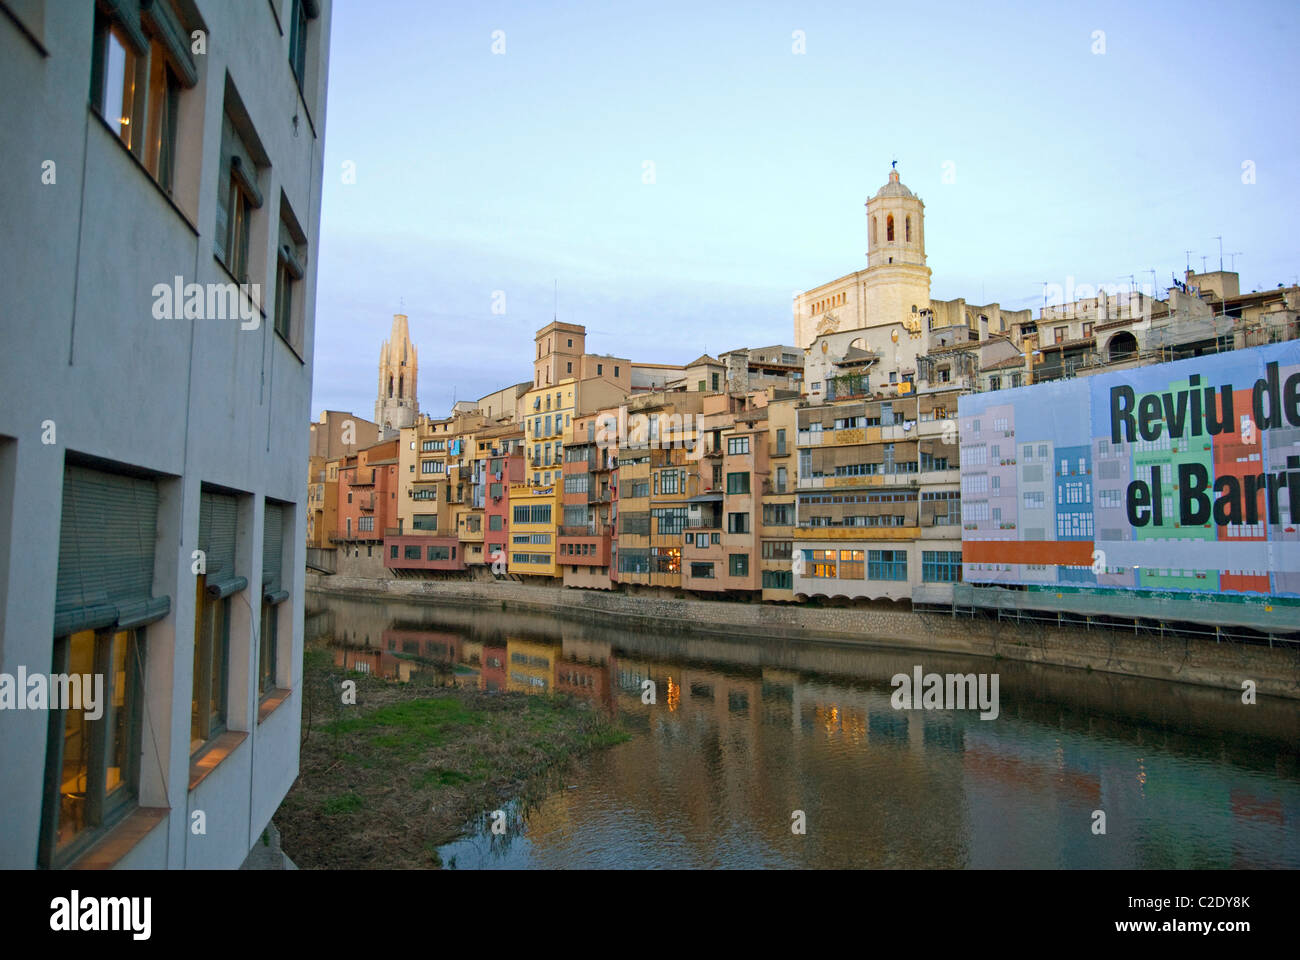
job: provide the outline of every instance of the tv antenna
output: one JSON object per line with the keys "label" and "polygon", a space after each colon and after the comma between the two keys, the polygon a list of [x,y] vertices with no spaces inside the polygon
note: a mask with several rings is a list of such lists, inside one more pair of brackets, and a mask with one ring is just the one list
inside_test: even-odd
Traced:
{"label": "tv antenna", "polygon": [[1219,272],[1223,272],[1223,261],[1222,236],[1218,236],[1212,239],[1217,239],[1219,246]]}
{"label": "tv antenna", "polygon": [[1235,257],[1242,254],[1242,252],[1231,252],[1226,255],[1229,257],[1229,270],[1234,272],[1235,268]]}

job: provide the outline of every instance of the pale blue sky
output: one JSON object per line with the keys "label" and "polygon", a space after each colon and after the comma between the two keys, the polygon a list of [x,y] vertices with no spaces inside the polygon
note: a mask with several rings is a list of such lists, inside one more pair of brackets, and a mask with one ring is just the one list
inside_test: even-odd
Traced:
{"label": "pale blue sky", "polygon": [[[1300,265],[1296,223],[1300,177],[1299,68],[1294,53],[1300,7],[1294,3],[1105,3],[1070,11],[1047,4],[897,3],[430,3],[423,0],[336,0],[333,19],[316,321],[314,414],[327,407],[372,415],[379,348],[402,299],[421,358],[419,401],[431,415],[531,375],[532,333],[553,315],[553,282],[559,280],[558,319],[587,325],[589,351],[680,364],[704,353],[793,341],[791,294],[866,266],[865,203],[897,158],[901,179],[924,200],[933,297],[1037,307],[1044,283],[1149,283],[1154,267],[1161,294],[1191,249],[1193,267],[1218,262],[1218,234],[1249,290],[1294,282]],[[505,55],[492,54],[494,30],[505,31]],[[506,316],[491,311],[496,290],[505,291]],[[791,53],[795,30],[806,35],[806,54]],[[346,161],[356,164],[356,184],[340,182]],[[1255,164],[1255,184],[1242,184],[1243,161]],[[1105,31],[1105,54],[1092,53],[1097,30]],[[646,160],[654,162],[655,184],[642,183]],[[952,163],[956,182],[943,183],[944,163]]]}

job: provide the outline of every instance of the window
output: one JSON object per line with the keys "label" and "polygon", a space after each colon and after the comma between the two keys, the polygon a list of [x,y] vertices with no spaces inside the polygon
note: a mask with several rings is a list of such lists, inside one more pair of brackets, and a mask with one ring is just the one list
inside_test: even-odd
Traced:
{"label": "window", "polygon": [[962,580],[961,551],[922,551],[923,567],[923,582],[958,582]]}
{"label": "window", "polygon": [[786,493],[788,482],[788,472],[786,466],[779,466],[776,471],[776,478],[775,493]]}
{"label": "window", "polygon": [[712,392],[719,392],[720,386],[720,374],[715,372],[711,374]]}
{"label": "window", "polygon": [[[97,675],[104,677],[103,701],[92,711],[84,710],[85,702],[51,702],[48,721],[46,788],[38,862],[41,867],[65,866],[137,803],[144,689],[142,630],[83,629],[55,641],[52,673],[79,678]],[[68,697],[78,689],[70,680]]]}
{"label": "window", "polygon": [[728,438],[727,445],[727,453],[730,455],[745,454],[749,454],[749,436]]}
{"label": "window", "polygon": [[786,452],[786,431],[783,427],[776,431],[776,451],[777,455],[784,455]]}
{"label": "window", "polygon": [[420,560],[421,553],[419,545],[406,545],[404,548],[404,558],[407,560]]}
{"label": "window", "polygon": [[223,115],[221,150],[221,174],[218,186],[217,220],[214,235],[214,251],[238,282],[247,282],[250,274],[249,253],[250,217],[264,205],[258,182],[260,177],[258,158],[252,152],[252,147],[238,131],[247,124],[237,124],[228,109]]}
{"label": "window", "polygon": [[[151,596],[159,492],[154,481],[112,474],[70,464],[64,469],[59,550],[60,575],[56,587],[52,673],[71,678],[50,690],[44,801],[36,863],[43,868],[66,866],[137,802],[142,745],[140,736],[145,674],[145,626],[167,615],[171,599]],[[103,676],[102,699],[89,710],[80,692],[80,675]]]}
{"label": "window", "polygon": [[720,545],[720,534],[715,532],[710,534],[710,545]]}
{"label": "window", "polygon": [[392,545],[391,550],[390,557],[393,559],[397,559],[399,554],[399,547],[396,545]]}
{"label": "window", "polygon": [[749,556],[746,554],[729,554],[729,574],[734,577],[743,577],[748,576],[749,570]]}
{"label": "window", "polygon": [[204,552],[206,572],[198,576],[194,651],[191,732],[191,754],[225,730],[227,705],[227,680],[230,658],[231,595],[247,587],[246,579],[235,574],[237,519],[237,500],[233,496],[203,490],[200,503],[198,548]]}
{"label": "window", "polygon": [[792,542],[788,541],[764,541],[762,545],[762,559],[767,560],[792,559]]}
{"label": "window", "polygon": [[864,578],[864,552],[860,550],[840,550],[839,555],[839,578],[860,580]]}
{"label": "window", "polygon": [[614,377],[617,378],[619,377],[619,366],[615,365],[614,370]]}
{"label": "window", "polygon": [[171,193],[174,180],[178,106],[181,89],[195,86],[198,75],[188,46],[183,40],[189,32],[176,17],[170,3],[154,3],[142,12],[122,9],[110,16],[97,9],[95,14],[92,59],[91,102],[100,115],[166,192]]}
{"label": "window", "polygon": [[727,494],[746,494],[750,493],[750,474],[746,472],[727,473]]}
{"label": "window", "polygon": [[728,533],[749,533],[749,513],[728,513]]}
{"label": "window", "polygon": [[437,518],[436,514],[431,515],[425,514],[414,514],[412,517],[412,530],[429,531],[437,531]]}
{"label": "window", "polygon": [[805,575],[810,578],[837,578],[837,550],[803,550]]}
{"label": "window", "polygon": [[303,256],[305,237],[286,201],[282,196],[277,256],[276,293],[274,323],[276,332],[295,350],[299,349],[301,339],[298,335],[293,312],[293,296],[294,288],[304,275]]}
{"label": "window", "polygon": [[[436,546],[428,546],[426,549],[426,557],[427,561],[446,561],[452,559],[450,546],[442,545]],[[418,546],[416,549],[416,559],[418,559]]]}
{"label": "window", "polygon": [[763,525],[780,526],[788,526],[793,524],[794,504],[763,504]]}
{"label": "window", "polygon": [[675,536],[683,532],[688,522],[688,507],[674,507],[672,508],[658,508],[651,510],[651,516],[657,520],[657,534],[665,536]]}
{"label": "window", "polygon": [[692,562],[690,566],[690,576],[695,579],[715,579],[714,563],[710,562]]}
{"label": "window", "polygon": [[765,589],[778,589],[789,590],[793,589],[792,575],[791,571],[782,571],[766,570],[762,572],[762,587]]}
{"label": "window", "polygon": [[315,16],[308,11],[308,0],[290,0],[290,11],[289,15],[290,27],[289,62],[300,92],[305,89],[306,44],[309,18]]}
{"label": "window", "polygon": [[602,377],[603,373],[603,364],[597,363],[597,375]]}
{"label": "window", "polygon": [[357,526],[358,532],[373,532],[374,528],[374,516],[365,516],[358,519],[358,524]]}
{"label": "window", "polygon": [[907,579],[907,555],[905,550],[870,550],[868,554],[868,578],[872,580],[891,580],[898,581]]}
{"label": "window", "polygon": [[283,533],[285,509],[281,504],[266,502],[264,511],[262,573],[262,618],[259,642],[259,696],[263,699],[276,689],[279,657],[278,642],[278,625],[280,605],[290,597],[282,584]]}

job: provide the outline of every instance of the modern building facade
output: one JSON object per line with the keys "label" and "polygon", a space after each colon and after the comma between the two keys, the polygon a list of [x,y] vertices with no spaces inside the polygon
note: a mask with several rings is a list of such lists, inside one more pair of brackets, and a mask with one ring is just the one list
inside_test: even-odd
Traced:
{"label": "modern building facade", "polygon": [[[301,705],[307,432],[311,388],[317,251],[331,0],[280,0],[244,6],[203,0],[97,3],[3,0],[0,18],[0,140],[16,174],[0,182],[0,205],[10,228],[0,234],[1,337],[0,360],[0,674],[84,674],[103,678],[102,712],[69,691],[50,709],[0,710],[1,867],[236,868],[242,863],[297,776]],[[191,52],[194,30],[206,39],[202,56]]]}

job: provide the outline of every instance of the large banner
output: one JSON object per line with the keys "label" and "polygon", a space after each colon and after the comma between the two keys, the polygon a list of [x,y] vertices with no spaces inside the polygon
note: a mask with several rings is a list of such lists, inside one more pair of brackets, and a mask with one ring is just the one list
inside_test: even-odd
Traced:
{"label": "large banner", "polygon": [[1287,342],[1104,374],[961,397],[959,404],[964,579],[969,582],[1037,585],[1058,584],[1152,590],[1300,596],[1300,341]]}

